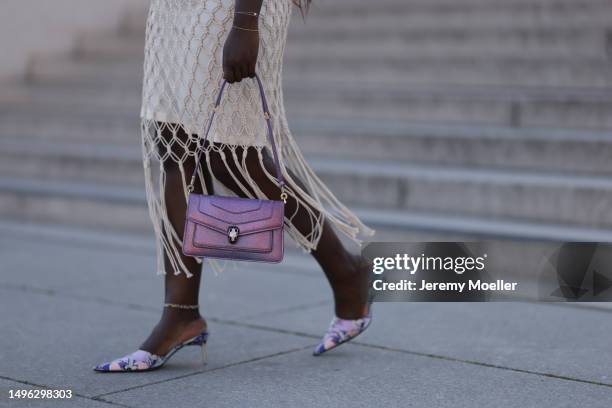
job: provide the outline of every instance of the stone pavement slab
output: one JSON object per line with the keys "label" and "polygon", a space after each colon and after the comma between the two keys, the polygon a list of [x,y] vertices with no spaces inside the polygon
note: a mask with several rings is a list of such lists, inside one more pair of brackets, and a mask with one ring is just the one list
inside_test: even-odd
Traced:
{"label": "stone pavement slab", "polygon": [[612,327],[610,309],[525,303],[448,304],[438,303],[376,303],[374,326],[356,341],[318,359],[310,356],[311,350],[327,327],[332,314],[331,294],[322,274],[306,261],[294,260],[276,266],[240,263],[215,277],[207,268],[201,302],[211,327],[208,366],[199,365],[199,350],[192,348],[179,352],[163,370],[141,375],[107,375],[91,372],[93,364],[133,351],[154,325],[160,312],[163,280],[153,272],[153,250],[145,245],[138,250],[122,249],[104,242],[71,244],[48,236],[40,239],[0,236],[0,317],[3,323],[3,334],[0,338],[0,378],[59,388],[71,388],[84,398],[82,407],[96,402],[86,398],[96,396],[130,406],[200,406],[207,400],[215,402],[214,406],[335,406],[358,397],[357,406],[507,406],[591,406],[612,406],[612,353],[609,340]]}
{"label": "stone pavement slab", "polygon": [[[548,304],[504,302],[500,303],[375,303],[373,326],[357,340],[359,342],[424,354],[431,354],[456,359],[575,378],[612,385],[612,349],[610,339],[612,332],[612,312]],[[324,306],[264,316],[257,322],[263,326],[293,330],[315,335],[320,334],[330,318],[329,307]]]}
{"label": "stone pavement slab", "polygon": [[[51,239],[35,240],[31,237],[0,238],[0,256],[1,262],[0,285],[12,287],[25,286],[55,292],[102,303],[109,302],[160,309],[163,299],[163,276],[155,274],[153,246],[148,250],[120,250],[100,244],[95,246],[67,244],[63,241],[55,243]],[[280,310],[316,305],[327,302],[331,304],[332,295],[322,272],[310,269],[306,255],[292,255],[286,264],[274,265],[242,263],[228,264],[225,270],[215,275],[209,266],[205,264],[201,297],[202,310],[206,316],[226,319],[247,318]]]}
{"label": "stone pavement slab", "polygon": [[0,377],[58,388],[70,388],[82,395],[92,396],[178,377],[206,370],[210,370],[290,350],[314,347],[313,339],[215,322],[210,322],[211,336],[209,347],[209,364],[202,368],[199,349],[195,347],[187,348],[176,355],[165,369],[141,375],[105,374],[95,373],[91,368],[97,363],[134,351],[156,322],[158,315],[152,311],[131,309],[121,305],[103,304],[64,297],[60,295],[14,290],[0,289],[0,319],[3,323],[3,334],[0,338],[1,362]]}
{"label": "stone pavement slab", "polygon": [[194,376],[178,381],[171,381],[153,386],[105,396],[104,399],[134,407],[172,407],[176,408],[200,406],[229,407],[363,407],[470,407],[527,408],[572,407],[607,408],[612,400],[612,388],[543,377],[534,375],[435,359],[361,346],[352,345],[342,352],[314,358],[305,352],[299,351]]}

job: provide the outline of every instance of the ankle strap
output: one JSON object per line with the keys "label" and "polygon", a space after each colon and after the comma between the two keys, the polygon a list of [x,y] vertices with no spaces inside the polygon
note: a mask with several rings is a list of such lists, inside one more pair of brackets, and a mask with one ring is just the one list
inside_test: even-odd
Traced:
{"label": "ankle strap", "polygon": [[199,305],[197,304],[193,305],[179,304],[170,303],[166,303],[165,302],[164,307],[172,308],[185,309],[194,310],[199,308]]}

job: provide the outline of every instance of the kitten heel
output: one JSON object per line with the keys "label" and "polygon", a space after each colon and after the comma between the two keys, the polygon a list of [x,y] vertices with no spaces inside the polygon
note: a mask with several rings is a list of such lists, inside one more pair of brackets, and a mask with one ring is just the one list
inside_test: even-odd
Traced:
{"label": "kitten heel", "polygon": [[206,343],[203,343],[201,346],[201,352],[202,362],[202,366],[207,365],[207,352]]}
{"label": "kitten heel", "polygon": [[206,358],[206,345],[208,338],[208,332],[204,331],[198,335],[184,342],[180,343],[175,346],[164,356],[158,356],[144,350],[138,350],[131,354],[115,360],[108,363],[104,363],[96,366],[94,370],[100,372],[118,372],[141,371],[148,371],[160,368],[179,350],[186,346],[196,345],[201,347],[202,353],[203,364],[205,364]]}
{"label": "kitten heel", "polygon": [[188,345],[196,345],[200,346],[201,352],[201,357],[202,365],[206,365],[207,363],[207,343],[209,334],[208,331],[202,333],[198,336],[188,343]]}

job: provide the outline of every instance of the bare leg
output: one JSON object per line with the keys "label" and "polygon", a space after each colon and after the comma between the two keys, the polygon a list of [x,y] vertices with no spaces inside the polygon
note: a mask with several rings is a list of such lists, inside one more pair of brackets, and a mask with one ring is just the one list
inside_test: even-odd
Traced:
{"label": "bare leg", "polygon": [[[322,235],[317,248],[311,253],[323,270],[330,284],[334,295],[336,316],[346,319],[355,319],[363,317],[366,312],[365,307],[367,300],[367,271],[362,265],[360,256],[351,254],[344,246],[329,223],[324,221]],[[239,160],[246,154],[247,167],[252,178],[256,181],[259,188],[270,198],[279,197],[280,192],[277,186],[269,180],[261,166],[255,148],[237,148],[237,153]],[[216,178],[238,195],[245,195],[229,174],[225,165],[222,161],[220,154],[211,154],[211,167]],[[307,235],[312,227],[309,220],[307,212],[304,208],[298,208],[298,213],[293,222],[294,226],[303,234]],[[230,154],[226,154],[228,164],[232,167],[232,171],[242,184],[246,184],[240,175],[239,171]],[[264,165],[272,175],[274,167],[272,159],[264,153]],[[288,199],[286,212],[292,213],[296,210],[297,203],[295,199]],[[299,180],[292,173],[291,177],[305,189]]]}
{"label": "bare leg", "polygon": [[[164,308],[162,315],[158,323],[140,348],[157,355],[165,355],[174,344],[198,335],[206,326],[206,322],[201,316],[199,310],[189,310],[173,308]],[[183,274],[175,275],[167,254],[165,254],[165,303],[198,305],[201,276],[201,265],[196,262],[194,258],[181,256],[182,261],[193,275],[190,279]],[[165,193],[166,210],[170,221],[179,236],[183,235],[186,206],[183,190],[183,177],[177,164],[169,159],[163,164],[166,172]],[[194,166],[192,162],[184,163],[188,178],[190,176]],[[183,131],[177,135],[185,142],[188,138]],[[164,136],[165,140],[171,140],[172,134],[168,132]],[[182,148],[176,143],[171,147],[176,150]],[[201,186],[195,187],[201,191]]]}

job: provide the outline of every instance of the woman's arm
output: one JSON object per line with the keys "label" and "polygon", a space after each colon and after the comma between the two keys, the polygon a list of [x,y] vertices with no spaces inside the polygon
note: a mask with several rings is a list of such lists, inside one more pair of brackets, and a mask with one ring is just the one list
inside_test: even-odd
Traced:
{"label": "woman's arm", "polygon": [[230,83],[239,82],[243,79],[249,77],[254,77],[259,47],[259,41],[258,24],[259,14],[263,0],[235,0],[235,13],[233,17],[233,26],[225,42],[223,52],[223,66],[224,78]]}

